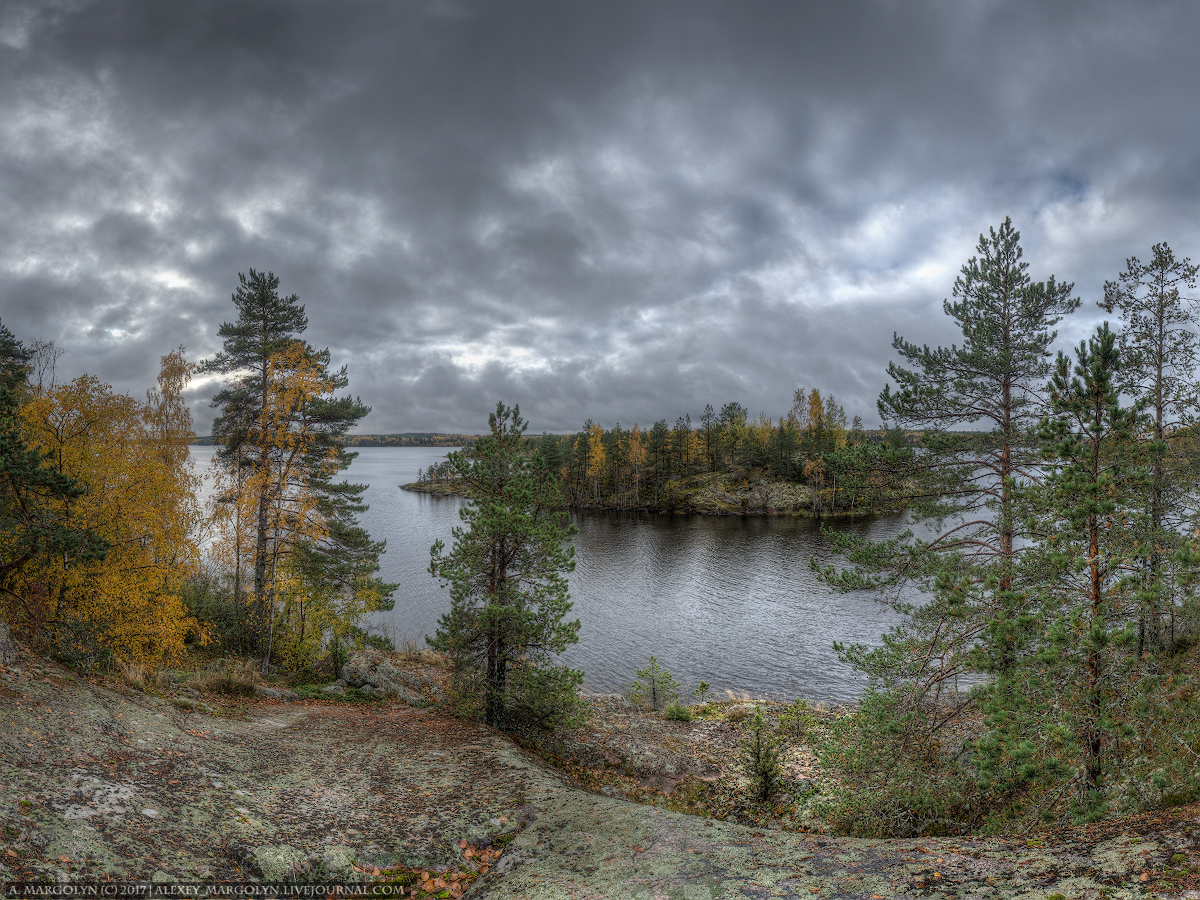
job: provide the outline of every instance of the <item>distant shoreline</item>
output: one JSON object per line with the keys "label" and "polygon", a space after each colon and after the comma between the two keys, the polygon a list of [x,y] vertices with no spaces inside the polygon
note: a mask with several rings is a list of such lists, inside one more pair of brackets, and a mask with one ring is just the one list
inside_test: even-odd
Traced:
{"label": "distant shoreline", "polygon": [[[440,433],[403,433],[399,434],[367,435],[347,435],[346,446],[351,447],[434,447],[456,448],[471,445],[479,436],[475,435]],[[197,436],[189,446],[217,446],[212,436]]]}

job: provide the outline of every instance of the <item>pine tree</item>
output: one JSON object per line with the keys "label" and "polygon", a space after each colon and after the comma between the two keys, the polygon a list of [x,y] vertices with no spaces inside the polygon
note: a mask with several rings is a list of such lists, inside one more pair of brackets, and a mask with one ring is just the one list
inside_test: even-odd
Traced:
{"label": "pine tree", "polygon": [[1180,295],[1180,289],[1195,289],[1198,269],[1189,259],[1176,260],[1168,244],[1154,244],[1149,264],[1131,256],[1116,281],[1106,282],[1104,299],[1100,304],[1107,312],[1117,312],[1125,322],[1118,339],[1122,362],[1120,387],[1125,395],[1144,401],[1153,428],[1147,437],[1159,450],[1150,456],[1151,478],[1146,500],[1151,531],[1145,548],[1140,554],[1143,608],[1139,617],[1138,652],[1156,652],[1175,640],[1176,596],[1171,560],[1182,541],[1180,502],[1193,486],[1185,476],[1190,468],[1184,464],[1179,436],[1195,423],[1194,411],[1200,396],[1195,374],[1198,348],[1196,330],[1200,323],[1195,300]]}
{"label": "pine tree", "polygon": [[566,543],[575,532],[561,506],[561,496],[555,478],[538,455],[529,455],[521,437],[526,427],[517,407],[509,408],[500,403],[489,417],[490,434],[479,439],[470,453],[451,453],[448,465],[462,483],[471,502],[459,512],[463,525],[453,529],[453,546],[447,553],[441,540],[432,545],[430,573],[450,587],[451,611],[441,617],[436,635],[428,639],[431,646],[450,655],[456,695],[464,708],[480,712],[487,725],[507,731],[526,723],[550,726],[573,719],[581,709],[577,695],[583,673],[554,663],[553,657],[578,640],[579,622],[565,620],[571,608],[566,575],[574,569],[574,548]]}
{"label": "pine tree", "polygon": [[[893,362],[887,372],[898,389],[886,387],[879,399],[880,416],[898,427],[922,430],[923,453],[895,473],[913,517],[950,525],[934,539],[893,542],[890,546],[873,546],[849,536],[834,538],[862,569],[844,580],[832,572],[826,574],[836,586],[862,587],[862,570],[872,572],[876,586],[912,580],[935,593],[934,604],[924,612],[926,625],[947,652],[928,655],[929,667],[919,675],[927,691],[937,695],[946,681],[968,670],[1003,671],[1013,664],[1012,653],[1023,614],[1023,594],[1017,582],[1019,549],[1024,538],[1018,504],[1020,485],[1038,481],[1041,458],[1036,429],[1044,409],[1044,385],[1049,372],[1055,323],[1080,305],[1069,284],[1032,281],[1010,218],[979,239],[977,254],[965,264],[943,309],[962,329],[963,344],[931,349],[896,336],[893,345],[910,367]],[[948,596],[938,598],[937,584],[953,586]],[[988,432],[954,430],[982,424],[991,428]]]}
{"label": "pine tree", "polygon": [[1143,422],[1140,405],[1121,407],[1118,387],[1119,357],[1115,335],[1106,323],[1076,350],[1074,364],[1060,352],[1049,387],[1050,409],[1041,427],[1048,463],[1034,526],[1040,537],[1025,566],[1039,575],[1037,627],[1028,631],[1016,665],[980,692],[988,731],[980,745],[981,771],[992,786],[1010,794],[1046,780],[1077,785],[1072,806],[1077,816],[1090,819],[1104,810],[1120,742],[1131,736],[1138,661],[1126,651],[1137,640],[1130,622],[1136,603],[1124,563],[1145,534],[1144,492],[1148,483],[1146,457],[1154,449],[1134,439]]}
{"label": "pine tree", "polygon": [[[904,502],[913,518],[942,528],[934,538],[920,541],[909,534],[878,544],[847,534],[827,533],[854,565],[844,572],[826,569],[821,576],[838,589],[871,587],[888,592],[893,607],[908,618],[878,648],[842,647],[847,660],[869,675],[890,722],[881,728],[880,743],[892,749],[871,748],[874,758],[902,768],[910,765],[905,747],[932,742],[968,706],[960,703],[955,687],[959,676],[985,671],[1004,687],[1012,684],[1024,635],[1033,625],[1032,584],[1022,582],[1019,556],[1033,536],[1025,530],[1021,490],[1040,479],[1042,458],[1036,429],[1045,410],[1045,383],[1049,374],[1056,323],[1079,306],[1071,284],[1032,281],[1011,219],[980,237],[976,256],[967,260],[943,309],[962,331],[963,344],[932,349],[895,335],[893,346],[906,364],[892,362],[887,372],[897,388],[887,387],[879,397],[879,413],[899,446],[905,429],[921,430],[921,452],[888,455],[890,485],[883,491]],[[934,768],[907,775],[917,794],[947,773]],[[911,583],[933,595],[919,608],[903,600],[902,587]],[[862,485],[868,473],[843,473],[844,482]],[[884,460],[867,453],[862,461],[875,466]]]}
{"label": "pine tree", "polygon": [[[349,383],[345,367],[331,372],[329,350],[316,350],[298,338],[307,329],[307,318],[296,294],[280,297],[278,276],[249,269],[249,277],[239,273],[239,286],[231,298],[239,313],[237,323],[222,323],[217,334],[223,339],[223,352],[199,365],[199,371],[224,373],[231,379],[211,402],[222,411],[213,424],[214,437],[221,447],[216,462],[224,469],[227,483],[240,493],[227,499],[245,509],[235,517],[246,521],[253,546],[253,630],[260,653],[268,651],[275,603],[272,577],[282,552],[284,507],[308,497],[308,511],[320,524],[303,532],[309,555],[328,564],[333,581],[344,577],[335,572],[376,572],[383,544],[370,541],[354,522],[366,486],[334,481],[338,473],[346,469],[356,454],[345,451],[345,433],[370,410],[357,398],[332,396]],[[390,592],[380,582],[358,582],[358,588],[373,592],[385,609]],[[242,599],[240,553],[234,564],[236,600]]]}

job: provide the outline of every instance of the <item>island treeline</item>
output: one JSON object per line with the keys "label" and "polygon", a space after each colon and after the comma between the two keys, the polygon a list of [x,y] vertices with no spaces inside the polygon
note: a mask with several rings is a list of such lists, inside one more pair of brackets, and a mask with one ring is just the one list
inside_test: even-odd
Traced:
{"label": "island treeline", "polygon": [[[849,418],[834,396],[816,389],[797,388],[789,411],[775,420],[762,411],[753,419],[739,402],[728,402],[717,412],[710,403],[695,423],[687,413],[670,425],[664,418],[643,430],[637,423],[627,429],[618,423],[607,429],[589,419],[578,434],[530,436],[525,442],[557,476],[567,505],[630,510],[641,509],[733,514],[744,512],[823,515],[878,510],[891,502],[894,489],[879,473],[895,468],[893,457],[919,442],[919,433],[897,429],[864,429],[860,415]],[[421,473],[416,489],[456,491],[454,468],[441,462]]]}

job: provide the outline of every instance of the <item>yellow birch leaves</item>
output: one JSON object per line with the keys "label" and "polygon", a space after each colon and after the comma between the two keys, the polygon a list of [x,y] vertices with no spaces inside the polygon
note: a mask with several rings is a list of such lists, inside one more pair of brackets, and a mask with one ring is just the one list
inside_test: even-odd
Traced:
{"label": "yellow birch leaves", "polygon": [[198,622],[188,616],[180,598],[181,581],[195,568],[199,554],[192,538],[199,515],[187,447],[193,438],[189,411],[181,396],[191,372],[181,349],[163,357],[157,388],[149,392],[146,403],[113,392],[111,387],[88,375],[34,396],[22,409],[30,445],[49,455],[58,470],[76,479],[87,492],[67,504],[71,524],[93,530],[111,544],[103,561],[42,557],[20,573],[21,590],[34,620],[23,623],[61,653],[86,652],[94,656],[110,654],[115,661],[155,666],[182,654],[187,633],[201,631]]}

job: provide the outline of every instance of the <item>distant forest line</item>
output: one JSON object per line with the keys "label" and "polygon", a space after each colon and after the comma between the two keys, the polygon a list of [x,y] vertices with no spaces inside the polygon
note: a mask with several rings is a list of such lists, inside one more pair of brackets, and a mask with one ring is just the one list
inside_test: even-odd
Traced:
{"label": "distant forest line", "polygon": [[[356,447],[457,447],[470,445],[479,436],[475,435],[438,433],[402,433],[377,435],[370,434],[360,435],[347,435],[344,440],[345,446]],[[193,446],[212,446],[217,443],[212,436],[197,437],[192,443]]]}

